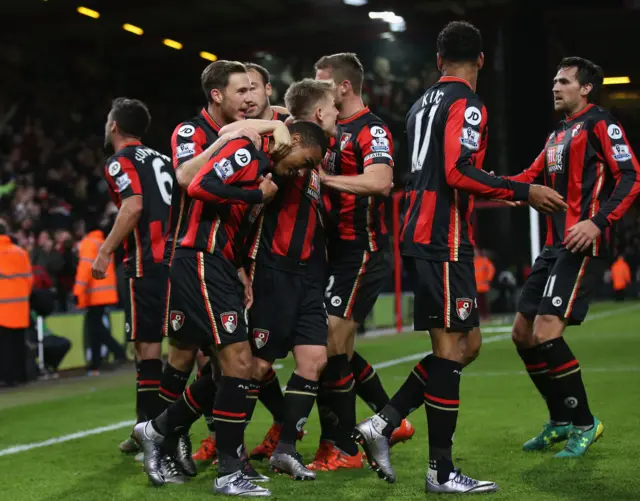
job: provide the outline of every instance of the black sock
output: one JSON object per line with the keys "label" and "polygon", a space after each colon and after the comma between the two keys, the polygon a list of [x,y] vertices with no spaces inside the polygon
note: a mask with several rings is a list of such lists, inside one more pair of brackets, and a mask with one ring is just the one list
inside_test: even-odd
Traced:
{"label": "black sock", "polygon": [[259,400],[272,415],[275,423],[282,423],[284,419],[284,398],[276,372],[272,369],[270,369],[265,376],[260,387]]}
{"label": "black sock", "polygon": [[246,398],[247,400],[246,414],[247,412],[246,419],[245,428],[248,426],[252,418],[256,405],[258,401],[258,394],[259,396],[261,382],[251,378]]}
{"label": "black sock", "polygon": [[548,374],[556,400],[555,405],[563,405],[570,414],[573,426],[588,427],[593,425],[594,421],[588,403],[587,395],[581,375],[580,366],[564,339],[560,337],[539,345],[538,349],[541,356],[548,366]]}
{"label": "black sock", "polygon": [[204,377],[197,379],[183,391],[182,397],[169,406],[162,414],[152,421],[152,425],[157,432],[165,436],[169,435],[175,432],[181,432],[185,431],[201,416],[204,409],[213,407],[213,401],[216,385],[209,373],[208,377]]}
{"label": "black sock", "polygon": [[161,402],[159,396],[159,390],[162,377],[163,365],[161,360],[157,359],[142,360],[137,363],[137,389],[136,404],[138,419],[140,421],[146,421],[155,418],[161,411],[164,406]]}
{"label": "black sock", "polygon": [[383,407],[389,403],[389,398],[381,383],[379,376],[368,362],[355,351],[350,362],[354,376],[356,394],[375,412],[380,411]]}
{"label": "black sock", "polygon": [[185,389],[191,373],[178,370],[168,363],[167,363],[163,372],[159,392],[161,411],[163,411],[171,404],[180,398]]}
{"label": "black sock", "polygon": [[216,422],[217,436],[216,434],[217,451],[219,460],[218,475],[224,476],[240,470],[242,466],[241,456],[243,452],[244,433],[248,402],[247,393],[251,382],[244,379],[222,376],[218,384],[218,389],[213,409],[213,415]]}
{"label": "black sock", "polygon": [[449,474],[454,470],[451,453],[452,447],[452,439],[456,426],[459,406],[460,378],[463,365],[457,362],[432,356],[429,365],[429,378],[426,385],[424,395],[428,425],[430,468],[437,470],[439,484],[449,481]]}
{"label": "black sock", "polygon": [[549,378],[547,364],[542,358],[538,347],[524,349],[517,349],[518,353],[524,364],[530,378],[545,401],[549,411],[551,421],[558,423],[567,423],[571,421],[571,416],[564,404],[558,405],[558,398],[553,395],[554,386]]}
{"label": "black sock", "polygon": [[319,383],[315,381],[308,380],[294,373],[293,373],[288,382],[284,397],[285,404],[284,417],[284,421],[280,436],[280,443],[291,445],[294,451],[298,434],[304,426],[310,413],[318,393]]}
{"label": "black sock", "polygon": [[347,454],[352,456],[357,454],[358,450],[357,446],[349,436],[356,424],[355,407],[356,394],[354,390],[354,378],[348,358],[346,354],[329,357],[324,373],[320,393],[324,395],[324,409],[319,409],[321,413],[321,426],[323,423],[322,414],[325,414],[324,421],[337,418],[337,425],[334,430],[335,434],[334,442],[337,447]]}
{"label": "black sock", "polygon": [[[205,420],[210,435],[215,433],[215,422],[213,418],[213,403],[215,399],[215,393],[218,386],[214,386],[213,395],[211,401],[211,405],[206,405],[203,409],[202,414]],[[199,372],[198,370],[197,378],[206,377],[213,378],[213,364],[210,360],[210,362],[203,366]]]}
{"label": "black sock", "polygon": [[391,399],[388,405],[380,414],[385,416],[390,414],[389,408],[393,408],[400,418],[400,422],[389,422],[394,425],[391,431],[400,425],[401,421],[405,418],[412,412],[423,404],[425,388],[428,380],[428,374],[430,362],[434,355],[429,355],[424,358],[415,366],[405,382]]}

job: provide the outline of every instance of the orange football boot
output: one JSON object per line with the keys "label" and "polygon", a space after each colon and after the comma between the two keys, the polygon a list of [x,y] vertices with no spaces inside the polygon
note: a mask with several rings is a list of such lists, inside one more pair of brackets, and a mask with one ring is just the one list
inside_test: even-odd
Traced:
{"label": "orange football boot", "polygon": [[201,445],[197,451],[192,455],[192,458],[197,461],[210,461],[216,459],[217,457],[216,440],[210,436],[206,436],[208,437],[201,441]]}
{"label": "orange football boot", "polygon": [[405,442],[411,439],[415,433],[415,430],[413,426],[407,419],[403,419],[399,427],[393,430],[389,443],[390,448],[399,443]]}
{"label": "orange football boot", "polygon": [[314,471],[334,471],[340,469],[357,469],[363,467],[363,454],[359,451],[355,456],[349,456],[339,449],[332,442],[321,442],[313,462],[306,466],[308,469]]}

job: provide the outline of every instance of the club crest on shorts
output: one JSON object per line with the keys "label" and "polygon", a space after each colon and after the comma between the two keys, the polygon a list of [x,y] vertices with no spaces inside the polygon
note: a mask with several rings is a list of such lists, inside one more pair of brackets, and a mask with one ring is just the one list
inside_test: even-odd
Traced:
{"label": "club crest on shorts", "polygon": [[236,330],[238,321],[238,317],[236,312],[225,312],[220,315],[223,327],[228,333],[232,333]]}
{"label": "club crest on shorts", "polygon": [[171,327],[172,327],[173,331],[177,331],[183,326],[185,319],[185,314],[181,311],[175,310],[171,310],[169,319]]}
{"label": "club crest on shorts", "polygon": [[261,349],[267,344],[269,337],[269,331],[264,329],[254,328],[253,331],[253,335],[254,343],[257,349]]}
{"label": "club crest on shorts", "polygon": [[473,306],[473,301],[468,298],[456,298],[456,312],[459,318],[464,321],[470,316]]}

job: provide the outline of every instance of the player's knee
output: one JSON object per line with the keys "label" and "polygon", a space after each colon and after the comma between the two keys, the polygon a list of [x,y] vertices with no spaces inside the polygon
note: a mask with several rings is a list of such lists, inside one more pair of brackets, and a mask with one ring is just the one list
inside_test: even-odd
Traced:
{"label": "player's knee", "polygon": [[554,315],[540,315],[536,317],[533,326],[533,337],[535,341],[535,345],[539,345],[548,341],[561,337],[566,324],[562,318]]}
{"label": "player's knee", "polygon": [[317,347],[323,349],[311,350],[303,357],[298,357],[296,360],[296,373],[303,378],[314,381],[318,381],[327,364],[327,354],[323,347]]}
{"label": "player's knee", "polygon": [[161,343],[138,342],[134,342],[134,347],[135,355],[137,360],[152,360],[161,358]]}
{"label": "player's knee", "polygon": [[267,361],[260,358],[253,358],[252,378],[258,381],[262,381],[269,370],[272,366],[272,362]]}
{"label": "player's knee", "polygon": [[482,344],[482,340],[481,333],[479,328],[475,328],[467,335],[463,350],[464,358],[464,365],[466,366],[473,362],[479,356]]}
{"label": "player's knee", "polygon": [[218,360],[220,364],[221,373],[226,376],[245,379],[251,379],[253,366],[253,358],[248,341],[241,343],[236,343],[225,346],[218,351]]}
{"label": "player's knee", "polygon": [[174,344],[170,344],[168,355],[168,363],[173,367],[178,370],[185,372],[191,371],[194,364],[197,347],[190,347]]}
{"label": "player's knee", "polygon": [[533,335],[533,320],[526,317],[520,313],[517,313],[512,329],[512,340],[517,348],[521,349],[533,347],[535,343]]}

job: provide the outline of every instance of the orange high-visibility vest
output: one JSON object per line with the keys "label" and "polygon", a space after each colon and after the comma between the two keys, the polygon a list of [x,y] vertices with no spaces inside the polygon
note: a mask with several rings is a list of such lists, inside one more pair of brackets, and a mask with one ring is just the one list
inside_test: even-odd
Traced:
{"label": "orange high-visibility vest", "polygon": [[490,289],[490,285],[495,275],[495,267],[489,258],[485,256],[475,256],[474,259],[475,275],[478,293],[487,293]]}
{"label": "orange high-visibility vest", "polygon": [[8,235],[0,235],[0,327],[19,329],[28,327],[30,322],[29,309],[29,300],[32,289],[33,281],[32,269],[28,253],[23,249],[12,243]]}
{"label": "orange high-visibility vest", "polygon": [[76,272],[76,276],[73,293],[78,299],[78,307],[83,308],[91,306],[108,305],[112,305],[118,302],[116,273],[114,262],[112,255],[107,271],[107,275],[105,279],[99,280],[93,278],[91,268],[100,248],[104,242],[104,233],[100,230],[96,230],[87,234],[80,243],[78,249],[79,262]]}
{"label": "orange high-visibility vest", "polygon": [[611,274],[613,289],[617,291],[625,289],[627,285],[631,283],[631,274],[630,267],[621,255],[613,264],[611,268]]}

